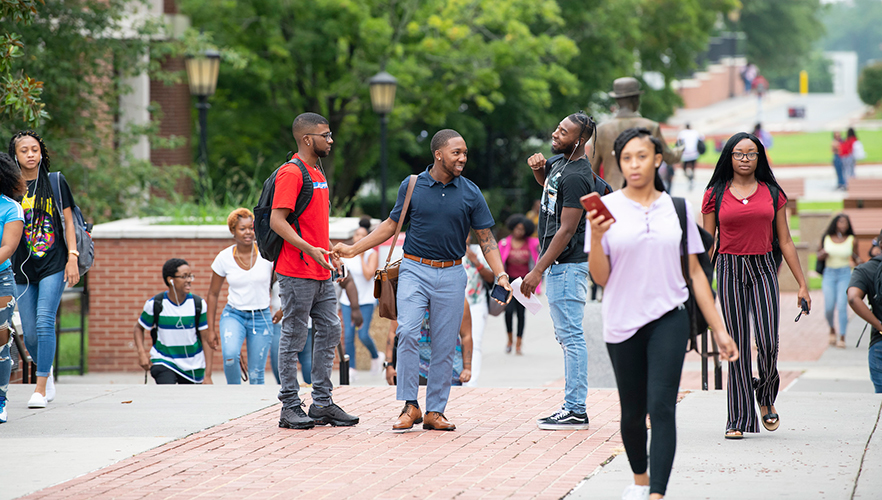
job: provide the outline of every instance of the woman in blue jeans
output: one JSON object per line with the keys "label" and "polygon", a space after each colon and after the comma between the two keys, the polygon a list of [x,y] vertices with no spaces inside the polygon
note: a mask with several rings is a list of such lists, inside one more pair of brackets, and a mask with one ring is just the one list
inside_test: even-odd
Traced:
{"label": "woman in blue jeans", "polygon": [[[212,264],[212,274],[207,303],[207,310],[209,329],[214,329],[218,298],[223,282],[229,283],[227,303],[222,312],[219,324],[224,372],[228,384],[240,384],[242,371],[241,364],[241,349],[244,340],[247,346],[247,373],[250,384],[263,384],[266,364],[272,343],[273,329],[270,311],[270,298],[273,264],[260,256],[254,239],[253,214],[248,209],[238,208],[229,215],[227,222],[235,244],[221,251]],[[210,383],[211,372],[207,369],[204,383]]]}
{"label": "woman in blue jeans", "polygon": [[[9,144],[9,153],[19,167],[27,188],[21,201],[24,217],[24,225],[20,242],[12,258],[18,304],[26,348],[37,365],[35,391],[28,403],[28,408],[44,408],[56,397],[52,370],[56,347],[55,321],[65,283],[73,288],[79,281],[78,260],[75,231],[71,207],[75,205],[70,189],[63,175],[59,175],[61,200],[55,199],[49,178],[50,160],[43,140],[34,131],[22,131],[13,136]],[[62,212],[65,221],[62,227]]]}
{"label": "woman in blue jeans", "polygon": [[24,215],[21,206],[14,200],[24,192],[25,188],[20,169],[16,166],[13,159],[5,153],[0,153],[0,424],[7,421],[7,409],[6,400],[9,381],[13,362],[10,351],[12,341],[9,328],[15,304],[15,284],[10,258],[18,246],[22,234]]}
{"label": "woman in blue jeans", "polygon": [[[854,260],[855,264],[860,264],[860,259],[857,253],[857,242],[848,216],[842,213],[834,217],[826,231],[817,253],[817,259],[826,262],[823,274],[822,289],[824,296],[826,319],[830,328],[830,344],[840,348],[845,348],[845,337],[848,319],[847,314],[848,303],[847,292],[852,270],[850,260]],[[838,341],[834,318],[834,312],[838,315],[839,331]]]}

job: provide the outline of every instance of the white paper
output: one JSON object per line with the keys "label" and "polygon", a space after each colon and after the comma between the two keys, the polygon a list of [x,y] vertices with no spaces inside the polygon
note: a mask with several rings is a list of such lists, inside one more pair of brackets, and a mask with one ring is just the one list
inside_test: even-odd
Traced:
{"label": "white paper", "polygon": [[528,311],[534,315],[538,313],[542,309],[542,305],[535,293],[531,294],[530,298],[525,297],[521,292],[520,289],[522,282],[522,278],[516,278],[511,284],[513,292],[513,297],[521,303]]}

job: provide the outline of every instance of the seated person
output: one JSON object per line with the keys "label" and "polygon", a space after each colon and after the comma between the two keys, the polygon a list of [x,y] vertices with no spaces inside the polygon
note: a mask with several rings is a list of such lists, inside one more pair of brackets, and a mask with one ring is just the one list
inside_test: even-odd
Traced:
{"label": "seated person", "polygon": [[[157,384],[202,384],[206,368],[206,358],[199,332],[207,330],[207,306],[204,300],[190,292],[193,275],[187,262],[182,259],[173,258],[168,260],[162,267],[162,278],[168,289],[147,300],[134,329],[134,342],[139,358],[139,365],[150,372]],[[218,337],[204,339],[214,350],[219,348]],[[148,330],[151,334],[152,345],[148,346],[144,335]],[[206,336],[211,337],[210,331]]]}

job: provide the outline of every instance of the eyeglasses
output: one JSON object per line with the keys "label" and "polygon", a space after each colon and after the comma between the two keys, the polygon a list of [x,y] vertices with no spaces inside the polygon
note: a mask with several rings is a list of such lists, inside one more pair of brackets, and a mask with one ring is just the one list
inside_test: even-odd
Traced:
{"label": "eyeglasses", "polygon": [[190,280],[191,281],[196,279],[196,275],[194,274],[184,274],[186,275],[177,276],[179,275],[174,275],[175,278],[186,280]]}
{"label": "eyeglasses", "polygon": [[319,136],[323,137],[326,141],[328,141],[332,140],[332,131],[331,133],[330,131],[322,134],[308,133],[303,135],[306,135]]}
{"label": "eyeglasses", "polygon": [[758,152],[741,153],[743,152],[733,152],[732,155],[734,159],[739,160],[743,159],[745,156],[749,160],[756,160],[758,156]]}

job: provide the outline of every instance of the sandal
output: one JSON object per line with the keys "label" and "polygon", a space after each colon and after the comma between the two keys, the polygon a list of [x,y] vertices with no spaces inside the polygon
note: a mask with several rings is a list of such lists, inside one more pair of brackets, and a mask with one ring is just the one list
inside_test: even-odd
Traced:
{"label": "sandal", "polygon": [[[777,430],[780,424],[780,420],[778,414],[771,411],[771,406],[769,406],[766,414],[762,415],[762,423],[765,429],[771,432]],[[764,406],[760,404],[760,413],[762,414]],[[774,420],[774,422],[770,421]]]}
{"label": "sandal", "polygon": [[743,438],[743,434],[740,430],[734,429],[727,429],[726,433],[725,434],[725,439],[739,440]]}
{"label": "sandal", "polygon": [[841,337],[836,343],[835,345],[837,348],[844,349],[846,348],[846,345],[844,337]]}

